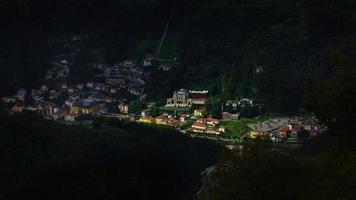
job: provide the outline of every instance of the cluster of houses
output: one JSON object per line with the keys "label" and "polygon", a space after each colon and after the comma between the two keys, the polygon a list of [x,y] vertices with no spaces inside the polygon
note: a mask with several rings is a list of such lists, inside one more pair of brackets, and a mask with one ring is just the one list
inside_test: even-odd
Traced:
{"label": "cluster of houses", "polygon": [[166,114],[164,114],[157,117],[147,116],[141,116],[141,119],[140,117],[139,122],[150,124],[165,125],[174,127],[179,128],[183,125],[184,121],[181,117],[178,121],[178,119],[176,119],[170,115]]}
{"label": "cluster of houses", "polygon": [[272,141],[278,142],[287,140],[292,141],[304,140],[317,135],[320,133],[322,128],[316,119],[312,117],[308,118],[302,118],[296,117],[290,118],[284,117],[286,118],[278,118],[270,119],[262,123],[248,124],[249,128],[250,126],[251,131],[248,135],[249,137],[254,138],[258,136],[264,135],[265,136],[269,136]]}
{"label": "cluster of houses", "polygon": [[[135,100],[143,95],[145,83],[146,74],[143,66],[131,60],[126,60],[112,66],[108,66],[104,64],[92,64],[101,74],[96,75],[95,81],[75,84],[69,84],[67,80],[70,75],[71,64],[70,59],[60,58],[62,59],[51,62],[52,67],[48,70],[45,79],[47,83],[36,89],[32,89],[30,92],[24,89],[19,89],[15,95],[8,97],[3,97],[2,99],[6,107],[13,112],[20,112],[27,110],[38,112],[46,118],[56,120],[74,121],[82,115],[96,114],[97,115],[105,115],[109,113],[129,114],[129,108],[128,101]],[[146,55],[143,62],[147,67],[152,60],[152,57]]]}
{"label": "cluster of houses", "polygon": [[203,117],[205,118],[201,118],[197,119],[195,123],[191,125],[192,126],[185,131],[189,131],[187,132],[201,133],[212,134],[219,135],[223,133],[225,133],[225,127],[219,125],[221,121],[218,119],[213,118],[209,117]]}
{"label": "cluster of houses", "polygon": [[[114,94],[111,88],[104,85],[106,84],[89,82],[85,84],[78,84],[74,86],[69,86],[65,82],[54,88],[50,88],[49,86],[45,85],[38,89],[33,89],[29,95],[25,89],[19,89],[15,95],[11,97],[5,97],[2,99],[6,106],[13,112],[21,112],[24,110],[34,111],[39,113],[48,119],[71,121],[75,121],[79,116],[97,113],[105,113],[110,112],[110,108],[114,107],[116,112],[127,114],[129,110],[127,102],[123,99],[117,98]],[[29,96],[30,100],[25,98]]]}
{"label": "cluster of houses", "polygon": [[[74,36],[63,45],[72,50],[72,53],[56,56],[47,72],[45,77],[46,83],[39,88],[31,90],[19,89],[14,96],[2,98],[3,103],[12,112],[20,112],[27,110],[39,113],[48,119],[71,122],[77,121],[83,115],[107,116],[111,114],[130,116],[129,101],[143,98],[145,85],[150,73],[150,68],[155,60],[153,54],[147,53],[139,63],[133,60],[125,60],[112,65],[96,63],[90,65],[94,69],[93,80],[83,83],[69,84],[72,66],[71,57],[78,53],[77,42],[86,36]],[[153,117],[149,109],[142,110],[140,116],[132,115],[131,119],[143,123],[172,126],[183,132],[220,135],[226,132],[225,128],[221,124],[221,120],[208,116],[203,108],[209,97],[209,92],[205,90],[199,91],[182,89],[173,92],[173,97],[166,99],[165,108],[175,110],[182,108],[187,108],[188,112],[176,113],[161,112]],[[312,118],[274,118],[261,123],[247,124],[251,131],[247,135],[252,138],[262,135],[268,135],[274,142],[288,139],[302,139],[317,135],[321,128],[316,120]],[[261,115],[263,111],[263,105],[251,99],[243,98],[241,99],[221,102],[221,115],[223,119],[237,120],[243,117],[253,117]],[[166,72],[172,69],[172,63],[160,63],[157,69]],[[263,66],[257,66],[256,73],[263,73]],[[192,109],[200,106],[201,109]]]}
{"label": "cluster of houses", "polygon": [[120,90],[122,92],[126,92],[131,95],[138,97],[143,95],[144,88],[146,83],[145,80],[149,74],[149,71],[145,70],[145,68],[137,63],[131,60],[126,60],[112,66],[108,66],[105,64],[95,64],[92,66],[103,73],[95,75],[105,82],[108,86],[109,84],[113,89]]}
{"label": "cluster of houses", "polygon": [[[33,89],[29,94],[27,90],[23,89],[19,89],[16,94],[10,97],[3,97],[2,99],[5,105],[13,112],[20,112],[27,110],[37,112],[49,119],[73,122],[83,115],[87,115],[106,116],[111,113],[129,116],[129,105],[126,99],[121,98],[121,82],[112,82],[116,72],[115,67],[113,67],[105,73],[112,75],[108,76],[105,83],[100,83],[88,82],[84,84],[69,85],[65,81],[53,86],[43,85],[38,89]],[[139,116],[133,116],[133,120],[136,120],[141,123],[171,126],[183,132],[202,134],[222,135],[227,131],[225,127],[221,126],[221,120],[208,116],[203,108],[202,108],[208,99],[208,91],[196,91],[181,89],[174,92],[173,97],[167,100],[166,108],[191,108],[194,104],[201,109],[190,109],[186,112],[175,112],[174,114],[162,111],[152,117],[150,109],[142,110]],[[306,139],[314,136],[319,133],[321,128],[318,122],[313,118],[296,118],[274,118],[263,122],[251,124],[247,124],[251,130],[246,136],[253,138],[260,136],[269,136],[271,140],[276,142],[288,140],[295,140]],[[238,101],[227,101],[223,103],[222,114],[223,119],[239,119],[240,115],[241,109],[245,107],[260,107],[249,99],[242,99]],[[125,62],[121,64],[130,67],[135,66],[133,62]]]}
{"label": "cluster of houses", "polygon": [[46,75],[45,80],[61,80],[65,79],[69,76],[70,72],[70,67],[71,67],[70,63],[68,59],[62,59],[59,61],[54,61],[49,64],[51,64],[51,68],[48,70],[47,71]]}
{"label": "cluster of houses", "polygon": [[[198,109],[194,110],[193,115],[187,114],[183,114],[171,115],[167,113],[164,113],[156,117],[150,115],[149,109],[141,111],[141,116],[139,122],[143,123],[161,125],[165,125],[174,127],[183,132],[196,133],[212,134],[219,135],[225,132],[225,128],[220,125],[221,120],[210,117],[203,117],[204,109]],[[189,126],[185,127],[184,124],[189,124]]]}
{"label": "cluster of houses", "polygon": [[[72,64],[69,58],[61,57],[51,63],[51,68],[47,71],[45,79],[46,83],[39,88],[28,91],[25,89],[19,89],[16,94],[10,97],[3,97],[2,99],[6,107],[12,112],[20,112],[27,110],[40,113],[46,118],[61,121],[73,122],[83,115],[107,116],[109,114],[120,114],[127,115],[130,113],[128,101],[135,100],[143,97],[147,78],[149,77],[150,72],[149,68],[152,64],[154,59],[153,55],[148,53],[144,57],[141,63],[130,60],[119,62],[111,66],[97,63],[90,65],[96,72],[94,76],[95,80],[83,83],[73,84],[69,84],[68,79],[70,75]],[[206,116],[204,109],[197,109],[183,113],[175,113],[174,115],[164,112],[157,116],[152,116],[149,109],[142,111],[140,117],[135,115],[133,119],[142,123],[172,126],[183,132],[206,134],[220,135],[226,132],[225,127],[221,126],[221,120]],[[290,119],[276,118],[261,123],[251,124],[247,124],[252,131],[247,136],[254,138],[260,135],[268,135],[272,140],[277,141],[292,138],[304,138],[318,134],[320,127],[314,119]],[[243,98],[243,99],[227,101],[221,103],[221,115],[223,119],[237,120],[242,117],[254,117],[262,114],[263,105],[251,99]],[[199,91],[182,89],[173,92],[173,97],[167,99],[164,107],[171,109],[187,108],[190,110],[196,107],[204,107],[208,100],[209,91],[205,90]],[[167,64],[161,64],[157,68],[162,71],[171,71],[171,65]]]}
{"label": "cluster of houses", "polygon": [[[210,117],[204,117],[205,111],[204,109],[195,109],[191,111],[180,113],[176,113],[173,115],[164,112],[160,115],[155,117],[150,115],[150,109],[146,109],[141,112],[141,116],[139,122],[151,124],[166,125],[174,127],[178,129],[183,132],[199,133],[220,135],[225,132],[225,128],[219,126],[221,120]],[[181,89],[174,92],[172,98],[167,99],[167,104],[164,106],[167,108],[190,108],[194,105],[202,107],[208,99],[208,91],[196,91],[184,89]]]}

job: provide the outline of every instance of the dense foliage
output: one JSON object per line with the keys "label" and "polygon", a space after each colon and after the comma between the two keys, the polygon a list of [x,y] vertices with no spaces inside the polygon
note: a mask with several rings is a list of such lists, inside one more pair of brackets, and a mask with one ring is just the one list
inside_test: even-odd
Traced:
{"label": "dense foliage", "polygon": [[315,113],[317,117],[327,129],[323,134],[310,141],[301,148],[294,151],[286,151],[270,148],[269,144],[262,140],[252,145],[246,144],[242,152],[233,153],[223,157],[217,167],[215,172],[211,174],[213,180],[200,192],[200,199],[265,199],[269,197],[273,199],[356,199],[356,193],[356,125],[355,116],[356,106],[355,102],[356,82],[356,63],[354,57],[356,44],[354,39],[350,39],[345,43],[336,43],[329,53],[335,67],[333,73],[326,76],[322,75],[317,76],[305,94],[306,106]]}
{"label": "dense foliage", "polygon": [[[169,23],[169,29],[161,51],[156,57],[171,60],[174,66],[171,72],[153,71],[151,80],[147,89],[150,97],[168,97],[174,89],[182,87],[208,89],[212,95],[219,95],[224,99],[240,96],[257,97],[265,102],[272,111],[283,112],[292,112],[301,108],[303,91],[309,81],[317,74],[330,74],[333,66],[326,50],[334,48],[333,43],[342,42],[349,37],[354,37],[355,17],[355,2],[351,0],[332,1],[328,0],[287,0],[250,1],[240,0],[208,0],[172,1],[155,0],[149,1],[123,0],[119,1],[107,0],[80,0],[75,2],[67,0],[23,0],[19,1],[3,0],[0,3],[0,25],[2,29],[0,36],[1,93],[8,92],[16,85],[23,84],[30,87],[41,82],[46,65],[51,56],[63,53],[63,46],[74,36],[81,36],[82,40],[76,45],[81,51],[74,59],[76,64],[73,73],[79,74],[79,78],[87,78],[86,69],[91,61],[111,63],[120,59],[131,57],[141,58],[145,52],[155,52],[166,23]],[[68,47],[64,50],[68,52],[74,50]]]}
{"label": "dense foliage", "polygon": [[[224,161],[218,164],[216,170],[210,175],[212,180],[200,192],[199,199],[219,200],[220,199],[229,200],[237,199],[246,200],[269,199],[356,199],[356,154],[355,143],[339,140],[333,137],[326,136],[313,141],[304,147],[304,149],[294,152],[276,151],[276,149],[272,149],[262,141],[251,146],[245,146],[245,149],[237,157],[235,153],[224,157]],[[333,145],[329,145],[332,141]]]}
{"label": "dense foliage", "polygon": [[95,130],[74,126],[67,126],[47,121],[34,114],[25,113],[12,116],[1,114],[0,119],[0,199],[22,199],[27,198],[56,199],[120,199],[128,197],[132,199],[192,199],[199,188],[200,182],[200,172],[214,163],[219,151],[219,147],[211,142],[187,137],[170,130],[145,127],[134,124],[115,121],[101,121]]}

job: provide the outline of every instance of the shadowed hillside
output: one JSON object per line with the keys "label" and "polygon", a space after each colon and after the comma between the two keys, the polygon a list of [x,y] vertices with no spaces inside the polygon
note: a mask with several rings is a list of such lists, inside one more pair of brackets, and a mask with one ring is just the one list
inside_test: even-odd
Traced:
{"label": "shadowed hillside", "polygon": [[116,199],[127,197],[131,199],[192,199],[200,186],[200,172],[214,163],[217,158],[219,147],[211,142],[187,137],[170,130],[161,130],[113,121],[102,124],[101,128],[89,129],[73,126],[67,126],[47,121],[36,115],[26,113],[9,117],[3,113],[0,117],[0,149],[1,157],[0,164],[1,168],[0,173],[1,199],[21,199],[25,198],[56,199],[83,199],[87,198]]}
{"label": "shadowed hillside", "polygon": [[169,59],[177,58],[177,63],[170,73],[154,71],[146,89],[149,97],[167,97],[174,90],[181,87],[202,89],[209,89],[210,93],[225,98],[241,96],[259,97],[271,111],[284,113],[294,112],[302,107],[302,95],[310,80],[317,74],[330,74],[334,68],[327,50],[335,48],[333,43],[344,43],[347,38],[355,37],[355,2],[351,0],[332,1],[328,0],[317,0],[307,1],[301,0],[235,1],[221,0],[167,1],[158,0],[148,1],[114,1],[110,0],[62,1],[55,0],[45,1],[33,1],[29,0],[17,1],[5,0],[0,3],[1,20],[0,24],[4,31],[0,32],[0,63],[2,72],[1,93],[9,92],[16,85],[25,84],[29,87],[40,83],[50,55],[56,55],[59,44],[75,35],[79,35],[85,38],[79,44],[81,50],[75,67],[84,71],[88,63],[92,61],[111,63],[129,57],[141,58],[145,52],[155,52],[165,26],[169,22],[167,36],[157,57]]}

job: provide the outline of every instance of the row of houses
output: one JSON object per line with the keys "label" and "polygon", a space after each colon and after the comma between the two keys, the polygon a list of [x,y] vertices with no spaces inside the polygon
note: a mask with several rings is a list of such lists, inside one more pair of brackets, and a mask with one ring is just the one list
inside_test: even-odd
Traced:
{"label": "row of houses", "polygon": [[182,122],[182,118],[179,120],[175,119],[172,117],[168,115],[161,115],[157,117],[147,116],[142,116],[139,120],[139,122],[150,124],[165,125],[172,126],[178,128],[182,125],[183,125],[184,121],[184,119]]}
{"label": "row of houses", "polygon": [[195,123],[192,124],[190,128],[187,129],[188,132],[202,133],[219,135],[223,133],[225,133],[225,128],[221,126],[217,126],[220,124],[220,120],[214,118],[209,117],[205,118],[201,118],[197,119]]}
{"label": "row of houses", "polygon": [[321,128],[317,120],[313,119],[311,120],[299,118],[298,119],[282,118],[278,118],[274,119],[271,119],[261,123],[252,124],[248,124],[252,131],[248,134],[252,139],[258,136],[265,135],[269,136],[272,140],[276,140],[281,141],[279,140],[294,139],[296,140],[301,139],[306,139],[310,137],[313,137],[320,133]]}
{"label": "row of houses", "polygon": [[118,112],[126,114],[129,112],[129,107],[125,100],[119,99],[111,95],[113,92],[111,87],[101,83],[89,82],[85,84],[78,84],[74,86],[70,86],[65,83],[61,83],[57,86],[51,89],[46,85],[41,86],[39,89],[33,89],[31,93],[32,102],[26,102],[27,91],[23,89],[19,89],[15,95],[11,97],[5,97],[2,99],[6,106],[11,109],[12,112],[22,112],[23,110],[27,110],[37,112],[47,118],[58,120],[64,119],[70,121],[74,121],[77,116],[90,114],[107,109],[109,105],[115,107]]}
{"label": "row of houses", "polygon": [[[214,134],[219,135],[225,132],[225,128],[223,127],[219,127],[218,125],[220,124],[220,120],[209,117],[205,118],[200,118],[195,121],[192,125],[185,130],[185,131],[189,132],[200,133]],[[178,128],[179,128],[190,119],[194,119],[194,117],[189,115],[183,115],[179,116],[179,119],[176,119],[171,116],[167,114],[165,114],[155,117],[150,116],[146,114],[143,114],[139,120],[139,122],[148,124],[165,125],[172,126]]]}

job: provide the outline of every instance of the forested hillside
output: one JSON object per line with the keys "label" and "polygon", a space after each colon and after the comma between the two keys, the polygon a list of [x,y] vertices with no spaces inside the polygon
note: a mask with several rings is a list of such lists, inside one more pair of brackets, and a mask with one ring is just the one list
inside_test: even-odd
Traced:
{"label": "forested hillside", "polygon": [[291,152],[276,151],[269,148],[267,144],[262,141],[256,144],[246,147],[237,158],[236,152],[230,155],[226,155],[216,167],[214,171],[210,173],[208,178],[199,194],[199,199],[204,200],[233,200],[237,199],[242,200],[271,199],[288,199],[292,200],[311,199],[354,199],[356,196],[356,172],[356,156],[355,143],[328,135],[312,141],[301,149]]}
{"label": "forested hillside", "polygon": [[[257,140],[254,144],[245,144],[243,150],[222,156],[215,169],[210,175],[199,194],[199,199],[209,200],[220,199],[241,199],[245,200],[264,199],[356,199],[356,193],[356,120],[356,81],[355,58],[346,55],[341,51],[331,51],[332,57],[335,64],[335,70],[329,79],[322,79],[319,75],[306,94],[306,105],[328,129],[321,135],[307,142],[304,146],[293,151],[285,151],[268,148],[270,144],[265,140]],[[350,43],[340,48],[349,51],[354,51],[354,43]]]}
{"label": "forested hillside", "polygon": [[[24,0],[20,1],[4,0],[0,2],[0,24],[2,28],[0,38],[1,92],[9,92],[11,87],[25,83],[29,87],[41,81],[49,57],[56,54],[58,42],[74,35],[86,36],[80,43],[81,51],[79,61],[76,67],[85,69],[87,63],[94,60],[110,63],[129,57],[141,58],[145,52],[155,52],[166,24],[170,25],[160,53],[156,57],[170,59],[177,58],[173,72],[154,72],[147,90],[150,97],[167,97],[173,90],[181,87],[194,88],[207,88],[214,95],[218,95],[222,98],[233,98],[239,96],[257,97],[265,102],[273,112],[288,112],[295,111],[302,107],[304,89],[308,87],[309,81],[317,75],[331,75],[334,65],[330,57],[330,51],[338,48],[335,44],[349,44],[355,37],[355,2],[351,0],[334,1],[330,0],[290,0],[286,1],[276,0],[261,1],[227,0],[223,1],[219,0],[167,1],[160,0],[144,1],[81,0],[75,1],[42,0],[38,1]],[[352,54],[349,50],[345,54]]]}
{"label": "forested hillside", "polygon": [[[200,186],[200,172],[213,164],[217,166],[198,195],[200,199],[355,199],[356,167],[356,121],[356,1],[351,0],[122,0],[0,0],[0,97],[11,93],[21,86],[29,89],[42,84],[48,64],[55,55],[75,53],[73,70],[83,77],[91,62],[112,64],[126,58],[141,59],[146,52],[156,53],[154,57],[170,61],[173,68],[169,71],[157,70],[158,61],[153,68],[145,89],[148,100],[163,100],[172,95],[172,91],[181,88],[209,90],[209,94],[219,101],[241,97],[251,97],[260,100],[271,113],[278,114],[293,113],[303,108],[313,113],[327,131],[305,144],[303,148],[291,152],[272,148],[269,142],[263,139],[244,144],[242,151],[230,152],[222,151],[216,143],[188,137],[169,129],[158,129],[124,122],[101,120],[95,121],[92,128],[64,125],[45,120],[39,116],[25,112],[21,114],[0,114],[0,199],[177,199],[193,199]],[[167,34],[160,51],[156,51],[166,25]],[[74,36],[81,40],[72,42]]]}
{"label": "forested hillside", "polygon": [[98,199],[160,199],[193,199],[200,186],[200,172],[206,168],[214,164],[220,151],[220,146],[206,140],[194,139],[178,134],[174,130],[156,129],[119,121],[104,121],[95,124],[96,129],[89,129],[77,126],[67,126],[47,121],[36,115],[27,113],[11,116],[0,114],[0,199]]}

